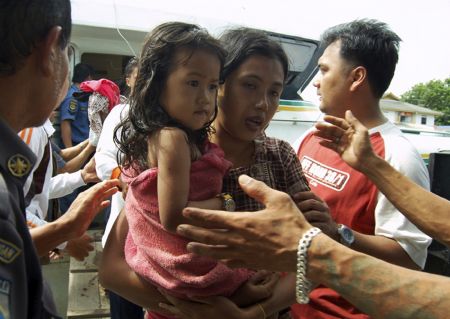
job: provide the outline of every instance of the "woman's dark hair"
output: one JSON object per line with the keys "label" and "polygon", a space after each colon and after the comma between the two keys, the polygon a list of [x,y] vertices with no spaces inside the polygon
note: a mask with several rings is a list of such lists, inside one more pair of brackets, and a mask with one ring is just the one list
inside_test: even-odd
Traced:
{"label": "woman's dark hair", "polygon": [[252,56],[259,55],[278,60],[281,64],[284,72],[284,79],[286,80],[288,73],[289,64],[287,55],[279,43],[269,38],[269,36],[264,31],[243,27],[230,29],[222,34],[219,39],[222,45],[226,51],[227,55],[221,79],[223,81],[247,59]]}
{"label": "woman's dark hair", "polygon": [[48,33],[53,27],[58,26],[62,28],[61,35],[59,39],[59,46],[63,50],[67,47],[71,32],[71,6],[69,0],[31,0],[27,1],[9,0],[2,0],[0,3],[0,39],[1,43],[0,50],[0,76],[6,76],[14,74],[22,66],[23,62],[32,52],[42,39],[46,37]]}
{"label": "woman's dark hair", "polygon": [[133,57],[128,60],[128,61],[124,69],[124,71],[123,78],[121,78],[118,84],[120,90],[120,94],[124,96],[128,97],[130,93],[130,88],[126,83],[126,79],[130,77],[135,69],[138,67],[138,61],[139,61],[137,57]]}
{"label": "woman's dark hair", "polygon": [[324,49],[336,41],[340,41],[340,53],[341,57],[354,66],[362,66],[367,69],[368,80],[373,93],[375,97],[380,98],[387,89],[394,75],[398,57],[399,44],[401,40],[399,36],[390,29],[387,24],[376,20],[368,19],[362,19],[338,25],[327,29],[321,37],[321,45]]}
{"label": "woman's dark hair", "polygon": [[[120,152],[124,154],[121,164],[126,168],[131,167],[137,171],[141,171],[147,168],[147,139],[150,134],[164,127],[177,127],[183,129],[187,134],[190,144],[196,144],[201,150],[210,132],[213,119],[198,131],[193,131],[185,127],[170,117],[161,106],[159,100],[171,68],[180,61],[174,61],[174,56],[179,49],[191,49],[191,55],[197,50],[208,50],[219,58],[222,70],[225,57],[225,52],[218,41],[205,30],[196,25],[179,22],[170,22],[159,25],[148,34],[139,58],[138,73],[135,86],[130,98],[130,107],[129,114],[115,130],[114,140]],[[218,111],[216,106],[214,117]],[[120,138],[116,135],[120,131]]]}

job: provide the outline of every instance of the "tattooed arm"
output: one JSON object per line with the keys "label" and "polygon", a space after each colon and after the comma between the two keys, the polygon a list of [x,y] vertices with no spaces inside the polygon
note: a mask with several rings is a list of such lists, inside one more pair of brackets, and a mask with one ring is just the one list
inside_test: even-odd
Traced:
{"label": "tattooed arm", "polygon": [[450,312],[450,278],[415,271],[394,265],[355,251],[341,245],[324,235],[320,235],[320,237],[316,238],[308,251],[308,277],[315,282],[319,282],[336,291],[359,309],[374,318],[394,319],[409,318],[446,318]]}
{"label": "tattooed arm", "polygon": [[[229,213],[222,211],[214,211],[195,208],[184,209],[184,215],[191,220],[191,225],[179,225],[178,233],[195,241],[188,244],[188,251],[222,260],[231,266],[294,272],[296,271],[297,246],[299,239],[311,226],[302,215],[295,204],[287,194],[273,190],[264,184],[243,175],[239,180],[242,189],[249,195],[265,205],[266,209],[256,212]],[[308,277],[314,282],[323,284],[335,290],[362,311],[375,318],[446,318],[450,312],[450,278],[428,274],[396,266],[345,247],[323,234],[314,238],[308,252]]]}

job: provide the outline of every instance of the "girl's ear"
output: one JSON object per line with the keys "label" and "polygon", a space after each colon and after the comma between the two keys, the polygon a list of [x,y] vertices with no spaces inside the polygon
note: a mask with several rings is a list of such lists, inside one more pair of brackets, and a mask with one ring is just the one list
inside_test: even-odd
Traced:
{"label": "girl's ear", "polygon": [[362,66],[358,66],[351,71],[350,78],[351,82],[350,91],[356,91],[367,79],[367,72],[366,68]]}

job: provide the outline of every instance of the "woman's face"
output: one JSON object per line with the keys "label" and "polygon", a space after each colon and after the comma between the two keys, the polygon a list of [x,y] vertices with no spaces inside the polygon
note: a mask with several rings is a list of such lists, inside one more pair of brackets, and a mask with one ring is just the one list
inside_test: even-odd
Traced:
{"label": "woman's face", "polygon": [[131,76],[126,77],[126,83],[130,90],[131,92],[134,88],[138,71],[138,69],[139,68],[135,67],[130,75]]}
{"label": "woman's face", "polygon": [[248,58],[234,71],[226,78],[225,83],[220,86],[218,96],[218,103],[219,109],[216,121],[216,130],[224,130],[230,135],[235,138],[246,141],[252,141],[262,133],[278,108],[280,96],[283,89],[284,74],[282,66],[279,60],[259,55],[255,55]]}

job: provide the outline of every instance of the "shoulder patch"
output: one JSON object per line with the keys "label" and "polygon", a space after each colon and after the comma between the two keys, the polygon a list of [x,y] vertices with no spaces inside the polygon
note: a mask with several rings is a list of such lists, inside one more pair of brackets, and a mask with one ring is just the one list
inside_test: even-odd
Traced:
{"label": "shoulder patch", "polygon": [[15,245],[5,240],[0,238],[0,261],[8,264],[14,261],[16,258],[21,252],[21,250]]}
{"label": "shoulder patch", "polygon": [[76,113],[78,105],[78,104],[77,100],[73,99],[72,99],[69,104],[69,112],[73,114],[74,113]]}
{"label": "shoulder patch", "polygon": [[14,176],[19,178],[27,174],[28,174],[31,169],[31,164],[29,160],[24,156],[20,154],[18,154],[11,156],[8,160],[7,165],[10,173]]}
{"label": "shoulder patch", "polygon": [[11,319],[10,312],[10,298],[11,286],[11,282],[0,277],[0,318],[3,319]]}

